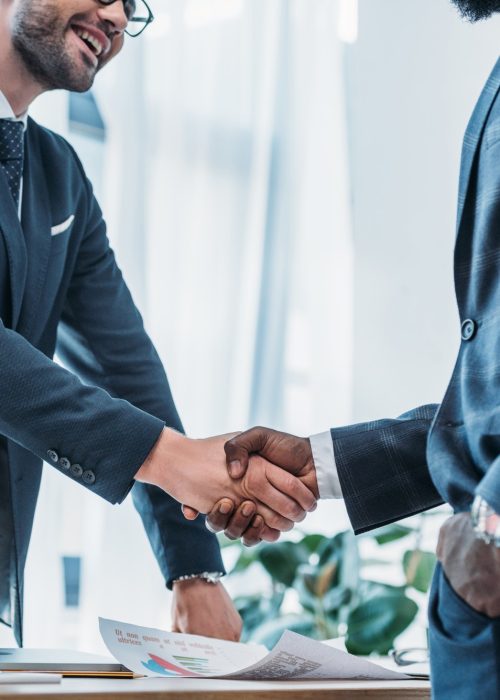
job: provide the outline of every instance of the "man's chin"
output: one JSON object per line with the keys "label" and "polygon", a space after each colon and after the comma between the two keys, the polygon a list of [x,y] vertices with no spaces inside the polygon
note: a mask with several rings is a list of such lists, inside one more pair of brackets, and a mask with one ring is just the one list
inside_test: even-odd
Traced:
{"label": "man's chin", "polygon": [[40,81],[44,90],[64,90],[79,93],[87,92],[93,85],[95,78],[95,71],[93,74],[81,75],[73,75],[59,78],[57,81]]}
{"label": "man's chin", "polygon": [[70,87],[64,88],[67,90],[78,93],[82,93],[86,92],[92,88],[95,79],[95,75],[85,81],[76,82]]}
{"label": "man's chin", "polygon": [[57,89],[62,89],[74,92],[86,92],[91,88],[94,82],[98,67],[90,64],[86,56],[82,56],[77,65],[74,64],[71,70],[64,76],[60,76],[59,84],[57,85]]}

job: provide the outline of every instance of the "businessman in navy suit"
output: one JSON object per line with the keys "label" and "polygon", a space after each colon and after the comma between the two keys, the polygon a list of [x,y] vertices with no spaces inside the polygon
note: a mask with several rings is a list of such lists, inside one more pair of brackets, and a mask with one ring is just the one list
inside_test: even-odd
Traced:
{"label": "businessman in navy suit", "polygon": [[[287,529],[315,504],[311,493],[297,478],[285,497],[284,471],[261,460],[253,461],[253,472],[244,487],[234,486],[226,471],[223,447],[225,436],[194,441],[184,436],[164,371],[110,249],[101,212],[75,152],[64,139],[35,123],[26,115],[30,104],[42,92],[53,89],[89,90],[97,72],[122,49],[126,33],[137,36],[153,18],[144,0],[0,0],[0,621],[12,627],[18,642],[22,643],[23,574],[44,459],[62,474],[112,503],[121,503],[131,490],[167,585],[174,589],[174,630],[238,640],[242,622],[218,579],[224,571],[216,538],[199,522],[189,523],[183,518],[178,501],[191,503],[203,513],[226,492],[238,503],[250,496],[258,498],[261,515],[274,527]],[[65,367],[51,360],[56,350]]]}
{"label": "businessman in navy suit", "polygon": [[[319,498],[344,498],[355,533],[360,533],[446,502],[456,511],[440,531],[437,553],[439,562],[431,589],[429,615],[433,697],[454,700],[468,700],[479,697],[489,700],[500,699],[500,58],[484,87],[465,134],[461,164],[455,256],[455,287],[460,316],[460,347],[455,369],[441,404],[422,406],[396,418],[344,427],[306,439],[258,427],[231,439],[226,446],[228,468],[236,479],[242,476],[250,453],[259,453],[299,477]],[[207,520],[213,531],[224,529],[230,537],[242,536],[249,546],[267,537],[253,521],[227,500],[227,514],[222,516],[216,507]],[[475,21],[500,11],[500,0],[453,0],[466,18]]]}

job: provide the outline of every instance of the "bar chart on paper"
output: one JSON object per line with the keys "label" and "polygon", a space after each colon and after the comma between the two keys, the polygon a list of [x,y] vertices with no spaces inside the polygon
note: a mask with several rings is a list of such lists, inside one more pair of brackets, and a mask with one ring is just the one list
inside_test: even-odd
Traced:
{"label": "bar chart on paper", "polygon": [[147,671],[170,677],[181,676],[185,677],[203,675],[217,675],[224,671],[220,668],[209,659],[205,657],[183,656],[172,654],[172,658],[176,663],[175,663],[155,654],[149,653],[149,658],[147,661],[143,660],[142,664]]}

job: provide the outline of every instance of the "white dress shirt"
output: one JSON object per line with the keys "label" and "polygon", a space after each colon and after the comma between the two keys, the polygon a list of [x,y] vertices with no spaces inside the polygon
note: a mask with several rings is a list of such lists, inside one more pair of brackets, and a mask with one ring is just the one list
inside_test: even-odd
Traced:
{"label": "white dress shirt", "polygon": [[338,472],[336,464],[331,433],[328,431],[309,437],[315,467],[320,499],[339,499],[343,498]]}
{"label": "white dress shirt", "polygon": [[[17,118],[10,104],[0,89],[0,119],[4,119],[23,122],[24,126],[25,131],[26,130],[27,124],[28,113],[26,112],[21,115]],[[22,197],[23,189],[23,179],[21,178],[20,188],[19,205],[18,211],[19,219],[21,216]]]}

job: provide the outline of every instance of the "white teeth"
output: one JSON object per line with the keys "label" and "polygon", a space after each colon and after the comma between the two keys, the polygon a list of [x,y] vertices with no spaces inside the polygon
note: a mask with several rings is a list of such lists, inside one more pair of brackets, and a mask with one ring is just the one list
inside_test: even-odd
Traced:
{"label": "white teeth", "polygon": [[103,48],[102,44],[93,36],[86,31],[76,28],[75,31],[77,35],[89,44],[95,49],[96,56],[98,57],[102,54]]}

